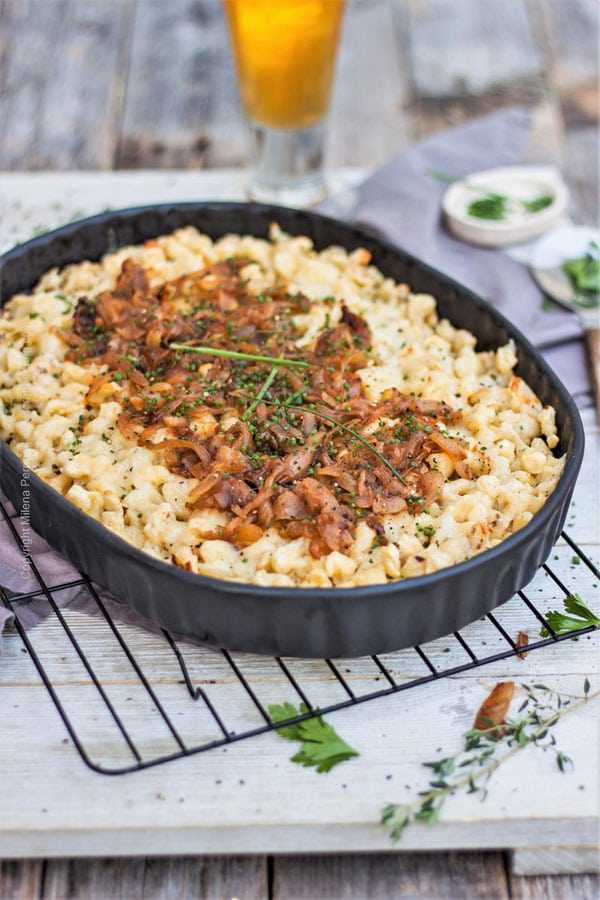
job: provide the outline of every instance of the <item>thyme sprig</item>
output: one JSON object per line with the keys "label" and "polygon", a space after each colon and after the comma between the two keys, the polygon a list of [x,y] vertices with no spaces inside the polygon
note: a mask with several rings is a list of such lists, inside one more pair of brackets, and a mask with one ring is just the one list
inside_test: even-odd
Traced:
{"label": "thyme sprig", "polygon": [[269,363],[273,366],[282,366],[304,368],[309,368],[309,363],[303,360],[299,360],[280,357],[273,357],[264,355],[252,354],[224,349],[205,346],[195,346],[177,343],[169,343],[169,349],[185,352],[192,352],[210,356],[237,360]]}
{"label": "thyme sprig", "polygon": [[377,456],[380,461],[385,465],[400,482],[405,486],[406,482],[403,477],[388,459],[372,444],[362,435],[354,429],[340,422],[334,418],[309,407],[298,405],[293,405],[283,402],[281,403],[268,401],[264,401],[269,405],[295,411],[310,413],[316,417],[324,420],[334,425],[339,429],[351,435],[364,446]]}
{"label": "thyme sprig", "polygon": [[414,802],[402,804],[389,803],[382,811],[381,822],[388,830],[392,841],[399,841],[408,825],[414,822],[432,824],[438,821],[444,804],[449,797],[462,791],[480,794],[482,801],[487,795],[487,785],[498,768],[522,750],[531,745],[554,754],[556,765],[561,772],[573,765],[572,761],[557,745],[555,736],[549,732],[562,718],[600,696],[600,690],[590,695],[590,683],[586,677],[583,687],[583,695],[575,696],[552,690],[543,684],[521,685],[526,695],[518,711],[523,714],[502,724],[495,724],[483,729],[471,728],[464,735],[464,748],[455,755],[422,764],[433,772],[427,790],[421,791]]}

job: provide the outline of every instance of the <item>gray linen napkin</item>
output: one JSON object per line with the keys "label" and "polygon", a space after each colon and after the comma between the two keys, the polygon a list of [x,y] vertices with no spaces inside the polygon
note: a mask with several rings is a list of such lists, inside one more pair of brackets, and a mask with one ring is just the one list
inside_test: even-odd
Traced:
{"label": "gray linen napkin", "polygon": [[[487,298],[501,309],[534,343],[543,348],[545,356],[578,400],[587,400],[589,385],[577,318],[571,312],[542,312],[542,297],[525,267],[500,251],[475,248],[454,239],[443,229],[440,218],[440,201],[445,187],[426,174],[430,169],[461,175],[492,166],[513,164],[521,161],[529,136],[529,116],[525,111],[512,109],[495,114],[433,137],[393,160],[360,185],[350,203],[347,197],[334,198],[321,206],[322,211],[357,222],[378,233]],[[0,528],[0,583],[11,591],[22,593],[39,590],[39,585],[21,555],[7,527],[4,523]],[[79,574],[38,536],[34,534],[31,553],[43,577],[52,585],[76,580]],[[86,588],[74,587],[53,595],[57,605],[92,614],[98,611]],[[24,627],[30,628],[51,612],[44,597],[18,603],[17,615]],[[102,598],[116,621],[140,625],[155,632],[157,628],[102,591]],[[12,614],[0,604],[0,635]]]}
{"label": "gray linen napkin", "polygon": [[550,364],[581,405],[591,404],[590,389],[580,323],[576,315],[559,309],[543,311],[543,296],[526,267],[502,251],[471,246],[451,236],[444,228],[441,216],[441,199],[447,186],[426,173],[435,171],[461,177],[479,170],[522,162],[530,139],[530,116],[525,109],[507,109],[433,136],[392,160],[366,180],[349,196],[334,197],[320,206],[321,211],[353,222],[383,237],[478,293],[499,309],[541,350]]}
{"label": "gray linen napkin", "polygon": [[[35,597],[17,602],[15,612],[21,625],[28,630],[52,614],[52,608],[39,582],[20,549],[7,522],[0,522],[0,583],[8,594],[36,593]],[[82,580],[79,571],[56,552],[36,532],[30,532],[28,544],[31,557],[42,579],[49,588],[56,606],[61,609],[68,606],[72,610],[94,616],[100,615],[99,607],[87,585],[76,585],[56,591],[51,590],[61,585]],[[97,585],[93,585],[107,611],[116,622],[129,625],[136,625],[154,633],[160,633],[160,627],[150,620],[141,616]],[[12,613],[0,600],[0,656],[2,652],[2,631],[15,619]],[[23,537],[23,522],[20,516],[12,519],[18,533]],[[5,506],[13,515],[14,509],[4,496],[0,495]],[[191,640],[197,645],[206,646],[199,641]],[[173,632],[173,638],[182,637]]]}

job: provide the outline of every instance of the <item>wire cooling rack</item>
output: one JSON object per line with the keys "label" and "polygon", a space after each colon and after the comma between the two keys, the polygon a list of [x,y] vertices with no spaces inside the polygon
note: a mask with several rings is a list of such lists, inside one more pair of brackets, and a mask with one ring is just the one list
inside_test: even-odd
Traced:
{"label": "wire cooling rack", "polygon": [[[538,635],[544,627],[549,636],[527,644],[526,653],[549,647],[574,635],[558,636],[547,623],[543,609],[562,608],[562,599],[571,592],[562,571],[577,568],[579,584],[583,574],[599,583],[600,570],[566,533],[552,556],[555,566],[544,565],[530,586],[486,618],[428,646],[360,660],[312,661],[269,659],[200,648],[177,640],[165,629],[154,635],[117,623],[88,576],[52,586],[44,580],[32,555],[26,552],[9,510],[0,502],[0,510],[39,587],[29,593],[13,594],[0,589],[3,604],[16,613],[16,628],[82,760],[96,772],[113,775],[124,774],[252,738],[275,729],[262,694],[275,673],[280,678],[276,695],[304,705],[303,713],[286,721],[290,724],[403,691],[523,653],[517,642],[514,622],[525,616]],[[61,593],[75,588],[85,593],[94,613],[94,639],[89,639],[89,628],[81,630],[82,617],[61,606]],[[39,635],[49,629],[25,630],[18,617],[25,604],[46,603],[51,635],[37,647]],[[75,705],[65,688],[75,683],[84,700]],[[314,692],[328,684],[325,698],[315,698]],[[247,706],[240,722],[240,693]],[[591,627],[577,633],[577,640],[595,629]],[[501,618],[510,606],[510,624]],[[150,747],[146,745],[149,722],[151,734]],[[315,667],[321,665],[321,675],[315,678]],[[533,590],[543,595],[532,602]],[[455,665],[458,652],[463,660]]]}

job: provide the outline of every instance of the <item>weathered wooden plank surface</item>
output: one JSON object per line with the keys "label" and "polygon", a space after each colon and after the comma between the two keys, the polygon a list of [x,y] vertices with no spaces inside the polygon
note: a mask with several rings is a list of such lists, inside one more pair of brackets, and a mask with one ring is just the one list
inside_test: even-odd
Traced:
{"label": "weathered wooden plank surface", "polygon": [[515,900],[597,900],[600,892],[600,881],[596,875],[559,875],[555,876],[511,877],[511,897]]}
{"label": "weathered wooden plank surface", "polygon": [[[364,755],[323,779],[306,770],[290,770],[288,745],[273,735],[122,779],[105,779],[84,769],[17,638],[13,636],[0,665],[0,709],[7,710],[0,741],[0,766],[7,779],[0,822],[0,850],[4,855],[85,856],[127,852],[141,855],[210,852],[305,852],[390,849],[389,841],[376,822],[383,803],[411,796],[425,782],[421,763],[440,747],[453,748],[485,692],[498,678],[538,679],[579,692],[585,674],[596,671],[597,658],[587,637],[521,660],[501,661],[482,669],[335,715],[336,728]],[[482,846],[506,848],[510,822],[511,846],[580,844],[590,847],[596,836],[595,748],[597,737],[592,713],[560,732],[565,751],[577,760],[577,769],[562,776],[553,772],[552,760],[523,755],[521,763],[504,771],[500,789],[492,791],[484,807],[468,798],[453,799],[441,825],[431,829],[415,828],[408,831],[402,849]],[[107,174],[100,176],[7,176],[1,235],[8,242],[12,222],[30,228],[44,224],[48,215],[69,218],[80,205],[90,214],[118,195],[123,204],[188,196],[195,175]],[[173,742],[118,649],[98,621],[68,613],[68,617],[131,732],[146,755],[173,748]],[[93,759],[113,765],[129,758],[76,663],[57,624],[51,621],[31,634]],[[167,644],[127,628],[137,656],[186,741],[193,743],[210,738],[212,725],[203,708],[188,697]],[[227,666],[201,650],[182,648],[192,676],[230,715],[235,729],[257,725],[255,713]],[[591,440],[568,526],[594,555],[598,548],[597,459]],[[294,699],[289,687],[269,660],[236,657],[264,702]],[[340,688],[322,664],[290,662],[315,702],[322,705],[340,700]],[[592,602],[599,588],[582,566],[573,565],[571,550],[561,544],[552,562],[566,582]],[[379,686],[377,671],[366,660],[339,664],[358,695]],[[510,603],[497,612],[509,635],[526,629],[534,639],[539,625],[530,615],[524,619],[522,605]],[[480,656],[501,650],[502,640],[489,623],[475,623],[468,639]],[[455,639],[444,639],[425,648],[440,668],[466,661]],[[388,660],[399,682],[423,673],[423,666],[410,651]],[[527,589],[544,610],[556,600],[548,577],[541,575]],[[223,191],[223,182],[204,175],[213,197]],[[589,437],[595,434],[591,416],[587,417]],[[530,786],[525,798],[519,788],[524,782]]]}
{"label": "weathered wooden plank surface", "polygon": [[[167,202],[198,200],[245,200],[246,194],[247,172],[239,168],[204,170],[198,177],[186,170],[148,170],[107,172],[33,173],[2,173],[0,180],[0,253],[17,243],[78,218],[112,208]],[[364,179],[368,173],[361,169],[344,169],[329,173],[329,182],[333,193],[345,191]]]}
{"label": "weathered wooden plank surface", "polygon": [[117,166],[128,168],[142,165],[167,168],[238,164],[244,160],[248,141],[238,105],[233,63],[220,0],[172,0],[167,5],[161,0],[137,0],[132,41],[122,130],[116,161]]}
{"label": "weathered wooden plank surface", "polygon": [[326,162],[332,167],[364,164],[368,160],[368,165],[375,166],[385,162],[392,152],[399,152],[412,141],[411,124],[405,110],[409,98],[405,54],[399,51],[399,34],[396,30],[394,12],[390,4],[368,1],[360,3],[350,3],[344,21],[337,65],[337,71],[329,123],[329,135]]}
{"label": "weathered wooden plank surface", "polygon": [[226,857],[123,858],[37,861],[9,861],[0,863],[0,897],[4,900],[133,900],[187,900],[193,896],[207,900],[237,897],[241,900],[317,900],[395,900],[401,898],[436,900],[481,900],[501,900],[510,896],[516,900],[596,900],[600,884],[598,877],[590,875],[521,877],[507,872],[505,855],[498,853],[453,853],[413,853],[328,856]]}
{"label": "weathered wooden plank surface", "polygon": [[599,41],[600,8],[594,0],[568,0],[570,2],[530,3],[531,19],[543,58],[546,75],[547,105],[553,112],[553,124],[545,130],[546,136],[554,136],[553,161],[561,165],[572,192],[572,210],[577,219],[584,222],[597,222],[600,187],[598,168],[598,127],[600,120]]}
{"label": "weathered wooden plank surface", "polygon": [[[0,81],[3,128],[0,138],[0,169],[122,167],[196,167],[243,164],[248,144],[220,0],[92,0],[3,0],[0,27]],[[564,136],[598,123],[598,9],[595,0],[513,0],[510,5],[498,0],[348,0],[331,113],[327,159],[330,165],[377,165],[418,137],[500,106],[523,103],[536,110],[542,127],[538,147],[544,158],[559,160]],[[588,173],[594,165],[590,137],[574,143],[585,154]],[[564,160],[568,166],[580,166],[581,158],[567,146]]]}
{"label": "weathered wooden plank surface", "polygon": [[587,874],[600,874],[600,846],[590,847],[574,847],[569,848],[559,847],[541,847],[517,849],[512,852],[510,861],[512,873],[516,876],[533,876],[544,875],[550,870],[555,874],[564,874],[569,875],[582,873]]}
{"label": "weathered wooden plank surface", "polygon": [[[507,4],[499,0],[483,3],[461,0],[457,3],[446,0],[412,0],[408,5],[408,50],[410,87],[412,96],[411,111],[415,134],[419,138],[504,106],[523,105],[536,108],[543,102],[546,91],[545,77],[542,70],[539,45],[533,37],[526,4],[521,0]],[[397,8],[404,9],[403,0],[393,0]]]}
{"label": "weathered wooden plank surface", "polygon": [[420,97],[441,99],[468,95],[480,96],[503,85],[514,85],[532,80],[538,80],[540,75],[539,52],[533,40],[524,0],[513,0],[508,4],[503,0],[488,0],[484,3],[474,3],[470,0],[409,0],[409,47],[412,82],[415,93]]}
{"label": "weathered wooden plank surface", "polygon": [[551,2],[540,3],[536,2],[530,4],[531,12],[542,17],[553,57],[551,65],[551,75],[556,88],[563,95],[583,84],[596,83],[598,68],[598,32],[600,11],[595,0],[569,0],[565,3],[558,0],[551,0]]}
{"label": "weathered wooden plank surface", "polygon": [[[194,56],[201,73],[190,81],[176,99],[192,110],[199,97],[209,110],[197,129],[189,112],[191,143],[165,129],[164,149],[154,147],[135,108],[141,89],[138,79],[153,78],[151,46],[146,42],[146,61],[138,48],[134,66],[129,51],[133,39],[144,50],[143,28],[152,35],[139,11],[149,0],[140,0],[134,26],[129,0],[119,0],[117,15],[108,16],[117,0],[86,4],[48,0],[0,0],[0,119],[0,168],[64,168],[127,165],[219,165],[224,159],[237,163],[243,158],[243,131],[230,68],[214,74],[219,103],[210,105],[210,77],[203,67],[209,57],[213,66],[230,66],[228,59],[201,43],[197,50],[177,40],[175,52]],[[528,0],[529,26],[516,38],[524,53],[524,39],[528,39],[527,59],[511,60],[509,52],[500,49],[504,70],[498,84],[479,67],[479,93],[437,88],[431,97],[409,80],[411,23],[427,15],[428,0],[396,4],[396,56],[386,29],[375,42],[373,29],[356,23],[377,22],[379,9],[387,22],[388,0],[359,0],[349,11],[346,28],[356,48],[342,47],[330,138],[329,161],[369,165],[386,157],[415,137],[505,103],[534,102],[540,124],[536,155],[562,163],[574,189],[579,219],[594,222],[597,212],[597,7],[594,0],[571,0],[567,3]],[[596,898],[599,882],[586,876],[567,878],[511,878],[511,896],[527,898]],[[0,872],[0,898],[40,896],[43,868],[41,863],[4,864]],[[154,863],[158,875],[146,884],[146,896],[187,896],[175,889],[186,882],[185,868],[165,860]],[[484,55],[494,43],[496,34],[507,36],[502,23],[481,26],[493,18],[494,9],[472,12],[476,0],[464,7],[480,24],[466,28],[481,40]],[[597,490],[584,497],[572,527],[580,540],[588,539],[591,523],[598,516]],[[69,872],[71,896],[85,896],[92,882],[83,862],[80,869],[61,862],[55,871]],[[58,746],[69,755],[63,778],[79,763],[63,740],[54,716],[44,752],[51,760]],[[215,8],[215,0],[199,0],[194,4],[180,4],[181,14],[205,22],[207,7]],[[149,816],[162,813],[158,799],[163,787],[160,780],[142,788],[142,795],[150,791]],[[103,205],[127,202],[113,184],[106,181]],[[459,682],[454,717],[470,701]],[[207,784],[200,774],[185,801],[193,801]],[[148,198],[149,179],[142,176],[135,202]],[[44,728],[45,718],[31,711],[31,734]],[[334,896],[364,898],[346,882]],[[561,674],[570,669],[562,647],[555,655]],[[59,10],[61,38],[51,38],[58,26],[50,21],[55,10]],[[351,673],[355,686],[369,683],[365,672]],[[36,703],[48,703],[40,688],[30,683],[26,690],[37,690]],[[438,5],[443,16],[456,11],[455,2]],[[234,803],[235,791],[226,797],[214,795],[214,803]],[[271,777],[277,756],[264,764],[265,777]],[[228,180],[228,194],[239,190],[237,176]],[[49,210],[50,222],[64,220],[60,210]],[[39,227],[38,220],[19,224],[20,230]],[[84,833],[79,852],[89,852],[90,844]],[[442,57],[450,59],[456,48],[442,48]],[[37,835],[37,852],[43,851],[44,835]],[[459,861],[458,866],[473,867],[473,859]],[[302,841],[292,840],[288,849],[299,849]],[[168,122],[164,107],[155,118]],[[174,183],[165,196],[175,196],[178,188]],[[507,10],[512,23],[522,14]],[[40,802],[39,818],[50,815]],[[224,51],[223,31],[215,43]],[[85,83],[90,71],[96,77],[92,85]],[[489,866],[494,854],[476,865]],[[198,148],[192,143],[196,133],[202,139]],[[124,101],[126,127],[120,126]],[[170,71],[177,71],[178,62],[169,61]],[[139,797],[133,792],[128,799],[134,805]],[[74,184],[70,195],[76,197],[80,188]],[[441,646],[436,659],[447,659]],[[598,471],[591,460],[587,472]],[[110,803],[106,792],[97,799]],[[214,196],[224,192],[221,181]],[[168,883],[160,870],[170,871]],[[451,62],[450,73],[461,67]]]}
{"label": "weathered wooden plank surface", "polygon": [[[197,857],[161,859],[143,858],[136,860],[117,859],[77,860],[50,860],[46,866],[43,890],[38,896],[44,900],[137,900],[187,900],[192,897],[207,900],[221,900],[238,897],[244,900],[267,900],[268,894],[266,858],[262,857]],[[2,888],[0,881],[0,897]]]}
{"label": "weathered wooden plank surface", "polygon": [[28,169],[109,168],[113,162],[123,96],[129,30],[132,7],[131,0],[93,0],[83,3],[78,0],[5,0],[1,23],[3,52],[1,57],[2,75],[0,150],[1,168]]}
{"label": "weathered wooden plank surface", "polygon": [[5,900],[37,900],[42,894],[44,864],[42,860],[0,860],[0,899]]}
{"label": "weathered wooden plank surface", "polygon": [[423,898],[427,900],[456,900],[463,898],[478,900],[509,900],[508,885],[503,855],[499,853],[445,854],[383,854],[337,856],[275,857],[273,863],[273,900],[352,900],[360,898],[372,900],[395,900],[399,898]]}

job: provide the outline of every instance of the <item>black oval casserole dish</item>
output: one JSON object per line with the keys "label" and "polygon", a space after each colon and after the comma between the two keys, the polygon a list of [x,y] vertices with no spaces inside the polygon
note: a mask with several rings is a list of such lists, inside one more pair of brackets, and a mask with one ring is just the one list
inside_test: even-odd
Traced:
{"label": "black oval casserole dish", "polygon": [[[10,250],[0,261],[2,303],[16,293],[29,290],[49,268],[97,258],[118,246],[138,243],[191,224],[216,239],[229,232],[267,237],[270,222],[278,222],[287,233],[310,236],[319,250],[334,243],[349,250],[365,246],[372,254],[374,264],[393,279],[408,283],[414,291],[434,294],[440,315],[477,335],[479,349],[493,349],[514,338],[518,349],[518,372],[545,403],[556,408],[560,442],[557,453],[567,453],[566,465],[556,489],[529,524],[493,548],[459,564],[428,575],[380,585],[343,589],[262,587],[199,576],[146,555],[79,510],[33,474],[30,480],[31,525],[67,559],[142,615],[179,634],[189,635],[214,646],[273,655],[311,657],[348,657],[387,652],[428,641],[458,629],[495,608],[528,583],[549,554],[562,528],[583,455],[584,435],[580,418],[570,394],[526,339],[507,320],[476,295],[407,254],[352,227],[313,213],[265,205],[230,203],[177,203],[105,213],[64,227]],[[3,442],[0,485],[19,510],[22,463]]]}

